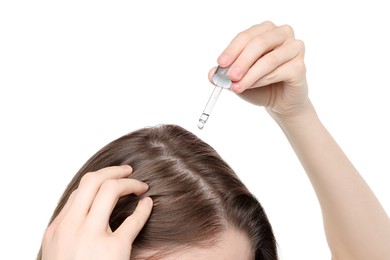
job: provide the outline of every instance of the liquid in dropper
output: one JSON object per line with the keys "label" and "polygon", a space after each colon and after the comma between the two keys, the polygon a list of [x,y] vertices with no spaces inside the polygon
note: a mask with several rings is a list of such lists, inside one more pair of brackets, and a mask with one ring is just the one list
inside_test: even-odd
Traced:
{"label": "liquid in dropper", "polygon": [[199,129],[203,129],[204,126],[207,121],[214,106],[223,88],[229,89],[232,83],[230,79],[226,76],[227,70],[228,72],[229,67],[223,68],[218,66],[212,78],[213,81],[215,85],[215,87],[204,109],[202,114],[199,119],[198,125],[197,125]]}

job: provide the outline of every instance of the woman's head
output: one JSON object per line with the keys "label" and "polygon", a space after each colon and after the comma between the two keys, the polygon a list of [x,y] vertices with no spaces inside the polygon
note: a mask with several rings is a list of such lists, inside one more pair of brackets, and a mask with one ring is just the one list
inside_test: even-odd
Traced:
{"label": "woman's head", "polygon": [[214,247],[230,249],[239,252],[233,246],[239,247],[243,250],[248,249],[251,258],[260,259],[277,259],[276,245],[272,230],[265,213],[259,203],[250,193],[231,169],[211,147],[191,133],[178,126],[172,125],[162,125],[155,127],[145,128],[135,131],[112,142],[104,147],[88,160],[75,176],[64,193],[52,219],[59,213],[72,191],[76,189],[82,176],[86,173],[110,166],[127,164],[134,168],[130,178],[141,180],[149,185],[149,191],[139,197],[132,195],[123,197],[119,200],[110,217],[110,226],[114,230],[133,212],[140,197],[149,196],[153,199],[154,203],[152,214],[133,244],[132,258],[148,259],[159,259],[185,251],[202,250],[206,251]]}

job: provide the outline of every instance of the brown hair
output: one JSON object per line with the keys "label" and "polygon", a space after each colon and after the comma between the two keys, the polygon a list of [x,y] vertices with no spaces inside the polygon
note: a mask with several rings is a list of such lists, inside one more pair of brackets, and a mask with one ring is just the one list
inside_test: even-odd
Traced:
{"label": "brown hair", "polygon": [[[251,194],[229,166],[217,153],[213,148],[188,131],[176,125],[160,125],[160,126],[144,128],[130,133],[108,144],[90,158],[74,177],[63,194],[50,222],[56,217],[63,207],[71,193],[77,188],[82,176],[88,172],[95,171],[105,167],[128,164],[134,169],[130,177],[147,183],[151,189],[141,196],[130,195],[122,197],[118,202],[110,217],[110,225],[113,231],[133,212],[140,197],[149,196],[153,199],[154,203],[152,214],[133,244],[133,252],[142,249],[156,250],[166,254],[175,249],[186,247],[206,247],[213,244],[227,227],[232,227],[246,234],[249,239],[253,253],[254,259],[278,259],[276,245],[271,226],[263,209],[255,197]],[[40,251],[37,259],[41,259]]]}

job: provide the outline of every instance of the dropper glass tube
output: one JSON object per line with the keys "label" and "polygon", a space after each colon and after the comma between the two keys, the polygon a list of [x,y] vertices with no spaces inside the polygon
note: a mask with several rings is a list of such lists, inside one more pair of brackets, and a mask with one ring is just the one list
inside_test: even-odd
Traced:
{"label": "dropper glass tube", "polygon": [[217,101],[220,94],[224,88],[229,89],[231,85],[231,81],[226,75],[227,72],[229,68],[228,67],[224,68],[218,66],[216,71],[213,76],[212,79],[215,85],[214,89],[199,119],[198,126],[199,129],[203,129],[203,128],[209,117],[211,112]]}
{"label": "dropper glass tube", "polygon": [[202,114],[199,119],[198,126],[199,129],[203,129],[204,126],[207,121],[214,106],[223,88],[221,87],[215,86],[213,91],[204,109]]}

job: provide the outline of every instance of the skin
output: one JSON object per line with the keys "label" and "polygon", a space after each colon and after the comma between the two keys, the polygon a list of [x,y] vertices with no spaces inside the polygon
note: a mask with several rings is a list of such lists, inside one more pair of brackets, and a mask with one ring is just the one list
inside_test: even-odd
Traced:
{"label": "skin", "polygon": [[[231,66],[227,75],[233,82],[231,90],[250,103],[264,107],[282,129],[302,164],[313,186],[321,207],[327,240],[333,260],[390,259],[390,220],[380,203],[364,180],[320,121],[308,96],[308,90],[304,60],[304,44],[299,40],[295,39],[293,30],[289,25],[277,26],[270,22],[265,22],[254,26],[238,34],[218,58],[218,65],[225,67]],[[133,180],[125,183],[118,181],[130,174],[130,170],[119,170],[114,174],[112,169],[104,169],[99,173],[90,173],[100,176],[90,178],[83,182],[55,221],[48,227],[43,242],[44,259],[71,259],[130,259],[131,243],[148,218],[152,205],[151,200],[147,199],[139,204],[135,213],[114,233],[109,230],[108,217],[118,197],[129,193],[142,194],[148,187]],[[199,249],[193,248],[189,251],[178,252],[180,259],[196,259],[194,254],[199,254],[205,259],[226,259],[222,249],[220,255],[203,255]],[[249,244],[243,243],[234,249],[244,252]],[[215,68],[209,72],[209,78],[214,73]],[[78,214],[79,209],[83,209],[82,214]],[[104,216],[98,217],[97,211]],[[223,241],[229,241],[228,236]],[[113,190],[121,187],[120,191]],[[243,234],[234,234],[235,237]]]}

